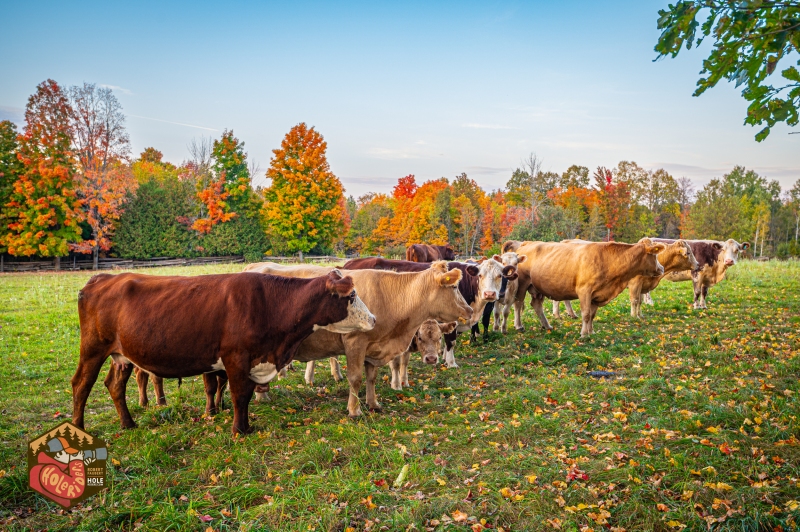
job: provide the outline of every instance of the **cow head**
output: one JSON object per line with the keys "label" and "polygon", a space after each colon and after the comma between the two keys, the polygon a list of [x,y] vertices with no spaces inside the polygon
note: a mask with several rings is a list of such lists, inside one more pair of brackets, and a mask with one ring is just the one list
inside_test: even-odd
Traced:
{"label": "cow head", "polygon": [[684,271],[686,270],[697,271],[699,267],[699,264],[689,244],[683,240],[677,240],[674,244],[677,248],[678,260],[681,265],[677,270]]}
{"label": "cow head", "polygon": [[510,280],[517,279],[516,266],[503,266],[500,255],[494,255],[491,259],[483,258],[476,264],[470,264],[466,270],[469,275],[477,278],[477,284],[475,295],[478,308],[483,308],[480,303],[493,302],[497,300],[504,291],[502,284],[505,279]]}
{"label": "cow head", "polygon": [[352,278],[343,276],[339,269],[333,269],[326,277],[326,288],[337,307],[344,307],[346,314],[344,319],[325,325],[315,325],[313,330],[323,329],[336,333],[346,334],[357,331],[368,331],[374,328],[376,319],[356,293]]}
{"label": "cow head", "polygon": [[508,282],[516,280],[518,277],[517,271],[518,265],[524,262],[528,257],[524,255],[518,255],[514,252],[507,252],[500,255],[502,265],[503,263],[503,279],[501,285],[500,293],[498,297],[501,299],[505,297]]}
{"label": "cow head", "polygon": [[723,264],[726,268],[735,264],[739,257],[739,254],[750,247],[749,242],[739,243],[733,239],[730,239],[721,244],[722,246],[722,250],[718,259],[719,260],[723,261]]}
{"label": "cow head", "polygon": [[434,365],[439,364],[439,354],[441,347],[442,335],[453,332],[458,327],[458,322],[439,323],[435,320],[429,319],[424,322],[418,330],[415,336],[416,345],[422,357],[424,363]]}
{"label": "cow head", "polygon": [[455,260],[455,255],[454,251],[450,245],[445,245],[444,248],[443,255],[442,259],[450,261]]}
{"label": "cow head", "polygon": [[644,253],[641,261],[639,265],[640,270],[638,274],[646,276],[657,277],[664,274],[664,267],[659,263],[657,255],[666,249],[666,245],[662,243],[653,243],[650,239],[644,238],[636,245],[642,245],[644,249]]}
{"label": "cow head", "polygon": [[473,311],[461,294],[458,287],[462,277],[462,272],[457,268],[448,271],[448,265],[445,260],[432,262],[430,269],[436,286],[428,295],[433,317],[444,322],[454,321],[460,318],[467,320],[472,318]]}

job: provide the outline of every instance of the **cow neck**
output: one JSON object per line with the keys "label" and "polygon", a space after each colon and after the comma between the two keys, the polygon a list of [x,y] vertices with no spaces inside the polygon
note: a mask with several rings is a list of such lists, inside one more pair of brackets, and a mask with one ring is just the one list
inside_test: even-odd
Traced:
{"label": "cow neck", "polygon": [[[640,243],[634,244],[610,243],[616,246],[624,246],[623,251],[623,255],[627,261],[628,264],[633,264],[640,263],[646,254],[645,245]],[[635,277],[643,274],[639,272],[636,272],[631,269],[627,269],[621,268],[619,273],[616,277],[612,276],[612,280],[618,280],[626,285],[629,281]]]}
{"label": "cow neck", "polygon": [[[681,248],[673,247],[673,245],[669,245],[666,250],[658,255],[658,259],[664,268],[664,274],[666,274],[678,270],[684,270],[686,269],[679,266],[681,256],[679,252]],[[662,254],[665,255],[664,260],[662,260]]]}
{"label": "cow neck", "polygon": [[[322,316],[327,306],[316,298],[310,298],[295,307],[300,311],[293,326],[288,327],[276,353],[276,359],[279,354],[281,358],[276,366],[281,367],[289,362],[295,355],[301,343],[314,332],[314,325],[329,325],[329,323],[317,323],[323,321]],[[320,277],[310,279],[307,285],[314,293],[318,292],[317,287],[321,282],[322,289],[322,298],[326,298],[330,293],[324,289],[326,278]],[[293,300],[294,293],[287,293],[284,300],[289,301]]]}

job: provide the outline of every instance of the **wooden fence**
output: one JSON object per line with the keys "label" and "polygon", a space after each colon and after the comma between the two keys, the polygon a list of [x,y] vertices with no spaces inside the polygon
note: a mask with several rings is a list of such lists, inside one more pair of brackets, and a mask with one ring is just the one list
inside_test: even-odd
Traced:
{"label": "wooden fence", "polygon": [[[110,270],[148,268],[170,266],[188,266],[214,264],[239,263],[245,263],[244,256],[227,256],[225,257],[169,258],[156,258],[141,260],[110,258],[98,259],[98,270]],[[17,272],[33,272],[56,271],[56,259],[30,261],[8,261],[5,256],[0,256],[0,273]],[[93,260],[78,260],[76,256],[71,259],[62,258],[58,270],[63,271],[93,270]],[[335,262],[342,265],[348,259],[334,256],[305,256],[303,262]],[[262,257],[263,261],[286,263],[299,262],[298,256],[288,257]]]}

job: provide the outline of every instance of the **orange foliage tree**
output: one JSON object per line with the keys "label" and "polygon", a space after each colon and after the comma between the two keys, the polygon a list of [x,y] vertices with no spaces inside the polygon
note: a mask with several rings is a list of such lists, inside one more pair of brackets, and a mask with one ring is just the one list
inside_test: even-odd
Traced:
{"label": "orange foliage tree", "polygon": [[279,149],[273,150],[274,155],[266,175],[272,182],[265,192],[265,202],[263,211],[274,247],[279,251],[297,252],[301,254],[317,247],[330,247],[334,240],[341,232],[344,224],[343,189],[340,181],[331,171],[326,156],[327,142],[313,127],[309,128],[305,123],[301,123],[291,129],[284,138]]}
{"label": "orange foliage tree", "polygon": [[74,154],[71,148],[70,123],[72,112],[66,94],[56,82],[49,79],[37,86],[37,90],[28,100],[25,116],[26,123],[23,133],[19,138],[19,149],[18,156],[23,165],[23,170],[13,185],[13,189],[5,210],[8,231],[3,237],[3,242],[11,255],[28,256],[34,255],[59,257],[68,254],[68,243],[81,241],[79,223],[81,219],[80,200],[76,198],[74,178],[75,174]]}
{"label": "orange foliage tree", "polygon": [[72,116],[71,137],[78,161],[79,171],[76,177],[77,195],[81,200],[82,217],[91,228],[92,234],[90,239],[70,244],[71,249],[80,253],[91,253],[93,257],[93,267],[97,270],[100,251],[109,251],[112,246],[111,236],[120,217],[129,192],[135,191],[138,183],[126,162],[129,154],[129,141],[121,106],[111,90],[107,88],[98,88],[93,84],[85,84],[69,88]]}

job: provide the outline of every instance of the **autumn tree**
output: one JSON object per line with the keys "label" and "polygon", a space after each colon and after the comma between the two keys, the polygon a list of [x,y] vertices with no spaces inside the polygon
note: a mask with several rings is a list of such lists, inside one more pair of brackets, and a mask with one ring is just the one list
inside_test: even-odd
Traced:
{"label": "autumn tree", "polygon": [[631,199],[631,195],[627,181],[623,181],[615,182],[612,171],[604,167],[598,167],[594,174],[596,185],[600,194],[600,204],[607,231],[606,240],[612,241],[616,230],[627,220],[628,211]]}
{"label": "autumn tree", "polygon": [[82,217],[90,226],[92,234],[91,238],[70,245],[75,252],[92,254],[94,270],[98,268],[99,252],[111,250],[113,232],[128,197],[127,193],[135,189],[137,182],[127,164],[130,152],[129,139],[125,126],[125,120],[120,103],[109,88],[98,87],[92,83],[70,87],[69,94],[72,112],[70,129],[73,147],[78,161],[78,172],[76,177],[77,195],[81,200]]}
{"label": "autumn tree", "polygon": [[[0,122],[0,241],[7,225],[4,216],[6,205],[10,200],[14,184],[24,170],[24,168],[18,157],[19,144],[17,140],[18,134],[15,124],[7,120]],[[0,252],[5,252],[6,248],[0,243]]]}
{"label": "autumn tree", "polygon": [[341,181],[331,172],[326,156],[327,142],[313,127],[309,128],[305,123],[301,123],[291,129],[284,138],[279,149],[274,150],[267,176],[272,181],[265,191],[264,213],[275,248],[302,254],[318,247],[329,247],[342,227],[342,207],[340,202],[343,192]]}
{"label": "autumn tree", "polygon": [[244,143],[234,136],[233,131],[226,129],[219,140],[214,140],[211,152],[211,169],[217,177],[224,177],[224,189],[229,194],[231,207],[235,211],[245,206],[251,196],[252,190],[250,186],[251,176],[248,165],[247,156],[244,150]]}
{"label": "autumn tree", "polygon": [[75,155],[71,147],[72,112],[67,95],[55,81],[49,79],[37,86],[37,90],[29,99],[26,107],[24,132],[19,137],[19,159],[23,166],[22,172],[15,182],[5,213],[9,233],[3,236],[3,244],[13,256],[55,256],[58,268],[58,259],[68,253],[68,243],[81,241],[81,231],[79,225],[81,219],[80,202],[75,193]]}

